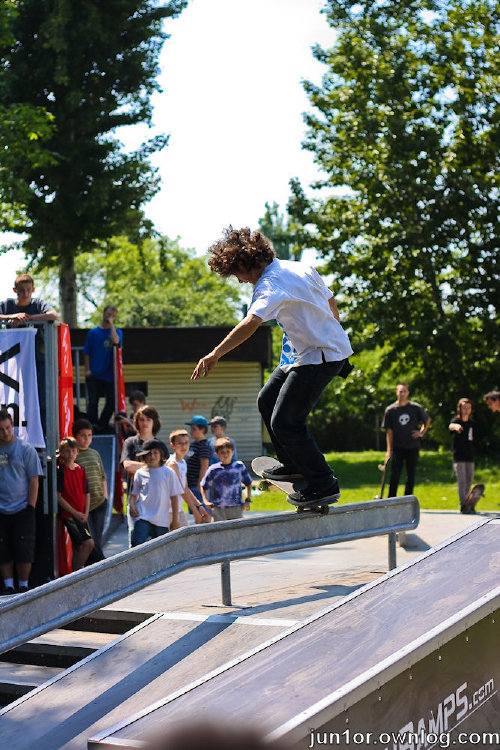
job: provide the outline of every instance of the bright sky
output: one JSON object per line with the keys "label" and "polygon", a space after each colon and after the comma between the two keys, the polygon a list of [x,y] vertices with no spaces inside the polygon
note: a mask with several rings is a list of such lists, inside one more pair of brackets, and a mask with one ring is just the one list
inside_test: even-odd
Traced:
{"label": "bright sky", "polygon": [[[203,253],[228,224],[255,228],[265,209],[265,202],[278,202],[283,210],[289,197],[289,178],[298,176],[305,187],[317,177],[312,155],[300,148],[305,132],[302,114],[310,106],[301,85],[302,78],[320,83],[323,67],[312,56],[311,45],[331,46],[335,35],[321,12],[325,0],[191,0],[178,18],[166,23],[170,38],[165,42],[161,59],[163,93],[155,97],[154,129],[138,128],[134,132],[120,135],[129,148],[158,132],[170,133],[169,145],[154,159],[162,178],[162,189],[145,210],[158,230],[171,237],[179,236],[182,245]],[[0,300],[10,295],[15,271],[24,264],[22,254],[11,252],[0,257]]]}

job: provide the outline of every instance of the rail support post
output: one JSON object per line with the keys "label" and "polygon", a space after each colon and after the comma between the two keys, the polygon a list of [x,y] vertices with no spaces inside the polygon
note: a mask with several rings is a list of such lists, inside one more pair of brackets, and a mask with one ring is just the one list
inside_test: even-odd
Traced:
{"label": "rail support post", "polygon": [[388,537],[388,563],[389,571],[397,567],[396,554],[396,532],[389,532]]}
{"label": "rail support post", "polygon": [[222,604],[225,606],[232,606],[231,595],[231,585],[230,566],[230,562],[228,559],[221,562],[221,576],[222,598]]}

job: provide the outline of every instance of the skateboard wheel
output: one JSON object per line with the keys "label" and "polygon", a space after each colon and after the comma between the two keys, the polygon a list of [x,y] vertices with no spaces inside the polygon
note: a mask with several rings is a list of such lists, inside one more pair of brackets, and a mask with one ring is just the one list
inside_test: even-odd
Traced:
{"label": "skateboard wheel", "polygon": [[329,513],[329,506],[327,505],[325,505],[321,507],[320,510],[321,515],[328,515]]}
{"label": "skateboard wheel", "polygon": [[258,489],[261,491],[267,491],[269,488],[269,482],[266,481],[266,480],[262,480],[259,482]]}

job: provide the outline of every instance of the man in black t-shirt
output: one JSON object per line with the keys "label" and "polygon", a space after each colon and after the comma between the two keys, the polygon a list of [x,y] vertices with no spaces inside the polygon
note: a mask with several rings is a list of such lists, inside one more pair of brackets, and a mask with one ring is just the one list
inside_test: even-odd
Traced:
{"label": "man in black t-shirt", "polygon": [[392,458],[389,492],[389,497],[397,497],[397,489],[403,464],[406,464],[406,474],[405,495],[411,495],[413,491],[421,439],[427,431],[431,421],[429,416],[420,404],[409,400],[409,388],[407,383],[398,383],[396,389],[397,401],[386,408],[382,425],[386,430],[386,437],[387,445],[386,460]]}

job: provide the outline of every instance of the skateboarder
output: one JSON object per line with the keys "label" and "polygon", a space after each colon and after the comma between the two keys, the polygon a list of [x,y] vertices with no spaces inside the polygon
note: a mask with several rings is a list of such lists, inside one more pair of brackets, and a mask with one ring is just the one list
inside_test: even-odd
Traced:
{"label": "skateboarder", "polygon": [[314,503],[327,497],[338,498],[340,494],[337,480],[307,428],[306,419],[329,382],[336,376],[346,377],[351,368],[347,358],[353,352],[349,340],[339,321],[339,314],[333,295],[315,269],[295,262],[277,259],[271,243],[261,232],[229,227],[222,238],[209,249],[209,267],[223,277],[235,276],[240,283],[249,282],[255,286],[248,314],[212,351],[200,359],[191,377],[192,381],[210,374],[219,359],[251,336],[263,322],[275,319],[283,330],[285,346],[280,364],[259,393],[258,406],[281,465],[267,474],[266,478],[288,481],[303,477],[308,483],[306,489],[289,494],[290,499],[300,503]]}

